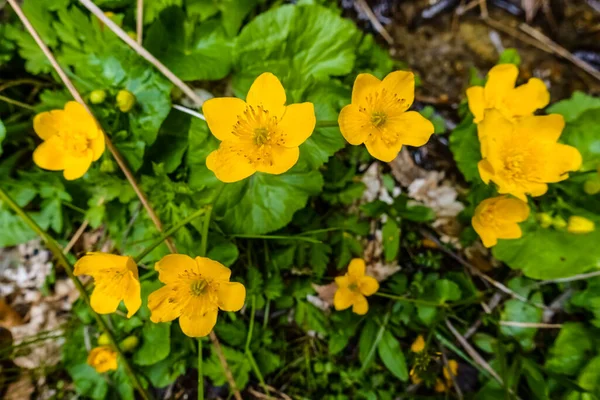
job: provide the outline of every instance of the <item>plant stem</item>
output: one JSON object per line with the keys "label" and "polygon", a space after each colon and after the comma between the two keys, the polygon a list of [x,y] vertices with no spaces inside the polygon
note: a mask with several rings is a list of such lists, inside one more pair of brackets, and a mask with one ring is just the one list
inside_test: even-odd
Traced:
{"label": "plant stem", "polygon": [[391,295],[385,293],[377,292],[373,295],[383,297],[391,299],[402,302],[412,303],[422,305],[436,307],[440,307],[445,308],[446,306],[445,304],[441,304],[433,302],[426,301],[424,300],[414,299],[398,296]]}
{"label": "plant stem", "polygon": [[35,111],[34,107],[16,100],[0,95],[0,101],[4,101],[5,102],[31,111]]}
{"label": "plant stem", "polygon": [[201,236],[201,242],[199,254],[202,258],[206,256],[207,246],[208,232],[213,208],[213,205],[211,205],[207,208],[205,217],[203,223]]}
{"label": "plant stem", "polygon": [[73,273],[73,267],[66,257],[58,243],[49,235],[0,187],[0,199],[7,204],[18,216],[22,218],[27,225],[42,238],[48,248],[63,267],[69,277],[73,282],[81,297],[90,309],[98,324],[107,335],[113,347],[118,354],[134,386],[144,400],[149,400],[151,397],[144,389],[140,381],[123,353],[118,346],[118,342],[109,326],[101,316],[92,309],[90,299],[84,287],[81,282]]}
{"label": "plant stem", "polygon": [[251,304],[251,311],[249,327],[245,347],[245,352],[249,362],[263,389],[269,397],[270,395],[269,390],[265,382],[261,372],[256,362],[250,349],[251,339],[252,339],[255,319],[256,303],[256,295],[253,294]]}
{"label": "plant stem", "polygon": [[203,369],[202,346],[202,339],[200,336],[197,341],[198,343],[198,359],[197,363],[198,369],[198,381],[197,392],[198,390],[197,399],[200,400],[204,400],[204,388]]}
{"label": "plant stem", "polygon": [[316,128],[337,127],[338,125],[338,121],[317,121],[315,129]]}
{"label": "plant stem", "polygon": [[236,238],[257,239],[262,239],[285,240],[292,240],[303,241],[317,244],[322,242],[316,239],[308,237],[298,236],[271,235],[263,235],[241,234],[237,234],[230,237]]}
{"label": "plant stem", "polygon": [[[139,264],[143,259],[146,256],[150,253],[157,247],[165,241],[168,237],[172,235],[181,228],[186,225],[190,222],[206,212],[210,213],[211,208],[213,207],[209,206],[207,207],[203,207],[197,210],[186,218],[180,221],[174,225],[166,231],[146,248],[137,256],[133,259]],[[210,218],[210,215],[207,217]]]}

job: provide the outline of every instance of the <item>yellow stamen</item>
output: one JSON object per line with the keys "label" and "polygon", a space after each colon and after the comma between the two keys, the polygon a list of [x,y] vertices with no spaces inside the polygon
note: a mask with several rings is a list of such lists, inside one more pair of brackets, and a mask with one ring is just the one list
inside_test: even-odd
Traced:
{"label": "yellow stamen", "polygon": [[207,281],[202,279],[192,282],[191,287],[191,291],[194,296],[198,296],[202,295],[205,291],[208,285]]}

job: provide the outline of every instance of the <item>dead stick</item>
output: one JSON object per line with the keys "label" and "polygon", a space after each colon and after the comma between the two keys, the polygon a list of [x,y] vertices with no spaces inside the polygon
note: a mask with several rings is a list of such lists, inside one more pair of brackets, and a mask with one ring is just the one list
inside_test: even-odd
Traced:
{"label": "dead stick", "polygon": [[140,46],[142,45],[143,37],[143,19],[144,1],[142,0],[137,0],[137,6],[136,27],[136,36],[137,42]]}
{"label": "dead stick", "polygon": [[237,400],[242,400],[241,395],[233,377],[232,373],[228,366],[228,364],[223,352],[219,341],[214,332],[215,331],[211,331],[209,335],[215,349],[218,357],[222,365],[227,379],[230,385],[233,392],[234,396]]}
{"label": "dead stick", "polygon": [[552,329],[561,328],[562,324],[537,323],[533,323],[516,321],[499,321],[500,325],[505,326],[513,327],[528,328],[541,328]]}

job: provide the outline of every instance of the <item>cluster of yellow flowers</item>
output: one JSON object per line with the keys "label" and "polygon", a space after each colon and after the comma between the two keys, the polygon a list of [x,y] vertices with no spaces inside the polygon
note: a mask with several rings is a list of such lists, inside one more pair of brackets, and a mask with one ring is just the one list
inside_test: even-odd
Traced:
{"label": "cluster of yellow flowers", "polygon": [[[415,354],[415,360],[414,365],[409,373],[412,384],[418,384],[423,383],[422,374],[426,373],[432,357],[426,352],[426,343],[422,335],[419,335],[411,345],[411,352]],[[447,392],[452,387],[454,380],[452,379],[458,376],[459,365],[456,360],[450,359],[442,370],[443,379],[439,377],[435,378],[434,390],[439,393]]]}
{"label": "cluster of yellow flowers", "polygon": [[527,201],[527,195],[535,197],[545,194],[548,189],[548,184],[568,179],[568,173],[580,169],[582,162],[582,158],[577,148],[557,142],[565,125],[564,118],[557,114],[538,116],[533,113],[549,104],[550,94],[543,82],[536,78],[530,79],[527,83],[515,88],[519,68],[512,64],[502,64],[490,69],[485,87],[475,86],[467,90],[469,106],[477,126],[482,158],[478,165],[479,173],[485,183],[494,182],[501,196],[485,199],[476,209],[471,223],[486,247],[494,246],[498,239],[514,239],[522,236],[522,231],[518,224],[528,218],[530,210]]}

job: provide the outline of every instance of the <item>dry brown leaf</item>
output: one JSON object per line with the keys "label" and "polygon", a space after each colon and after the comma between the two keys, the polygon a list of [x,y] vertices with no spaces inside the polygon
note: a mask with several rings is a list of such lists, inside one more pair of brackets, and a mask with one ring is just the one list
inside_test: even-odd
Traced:
{"label": "dry brown leaf", "polygon": [[32,379],[28,371],[22,371],[17,381],[10,384],[9,385],[6,392],[4,396],[4,400],[21,400],[30,399],[32,394],[35,392],[35,387],[32,382]]}
{"label": "dry brown leaf", "polygon": [[11,307],[6,303],[4,299],[0,299],[0,326],[7,328],[10,328],[14,326],[21,325],[23,322],[21,316]]}

